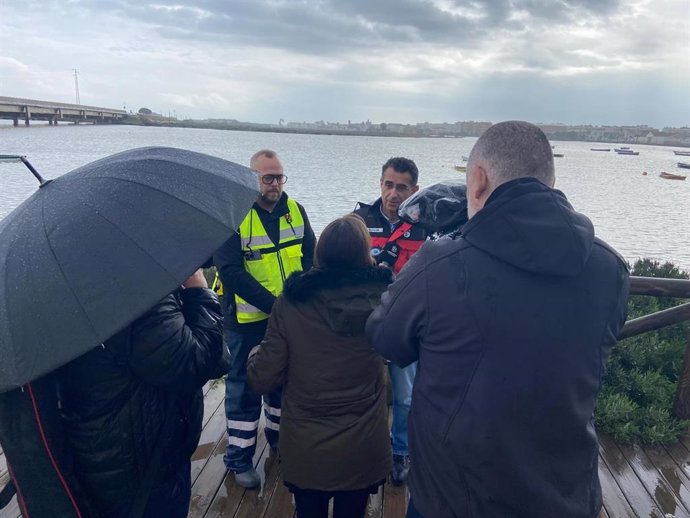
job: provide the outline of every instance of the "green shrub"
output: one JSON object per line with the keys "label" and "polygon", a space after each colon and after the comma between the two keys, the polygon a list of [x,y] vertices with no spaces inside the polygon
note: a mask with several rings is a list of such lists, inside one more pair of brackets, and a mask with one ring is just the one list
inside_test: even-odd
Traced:
{"label": "green shrub", "polygon": [[[625,443],[657,444],[675,441],[687,431],[689,421],[676,419],[672,415],[672,407],[688,337],[688,322],[660,329],[620,341],[612,350],[603,382],[602,389],[595,413],[595,421],[598,430],[608,433],[618,441]],[[636,318],[684,303],[683,299],[665,297],[631,296],[628,308],[628,319]],[[645,259],[636,262],[632,268],[632,275],[638,276],[689,279],[689,275],[668,262],[661,264],[656,261]]]}

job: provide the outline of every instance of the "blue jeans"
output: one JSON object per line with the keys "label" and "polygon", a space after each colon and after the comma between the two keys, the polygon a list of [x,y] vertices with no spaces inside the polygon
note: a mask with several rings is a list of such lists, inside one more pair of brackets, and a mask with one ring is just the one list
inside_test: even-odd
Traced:
{"label": "blue jeans", "polygon": [[[250,350],[261,342],[264,335],[264,331],[244,332],[227,331],[226,337],[232,365],[226,378],[225,397],[225,412],[227,421],[228,444],[224,457],[224,461],[227,469],[236,473],[241,473],[253,467],[252,459],[256,450],[257,433],[262,404],[262,397],[251,389],[247,383],[246,363]],[[263,397],[263,406],[266,419],[265,433],[269,445],[274,448],[278,446],[278,441],[281,407],[281,389]]]}
{"label": "blue jeans", "polygon": [[393,417],[391,434],[392,444],[392,453],[395,455],[409,455],[408,440],[408,420],[412,397],[412,391],[416,373],[417,363],[415,362],[404,368],[401,368],[393,364],[389,364],[389,373],[392,387],[393,403]]}
{"label": "blue jeans", "polygon": [[[188,514],[191,496],[191,461],[185,461],[175,473],[175,474],[151,489],[144,512],[142,516],[146,518],[186,518]],[[130,518],[132,511],[132,501],[120,504],[117,508],[106,511],[102,514],[103,518]]]}

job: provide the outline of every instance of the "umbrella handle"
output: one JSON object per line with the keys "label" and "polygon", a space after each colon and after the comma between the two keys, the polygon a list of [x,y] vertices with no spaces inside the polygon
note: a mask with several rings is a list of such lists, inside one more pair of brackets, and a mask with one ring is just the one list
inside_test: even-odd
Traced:
{"label": "umbrella handle", "polygon": [[24,164],[39,181],[41,187],[51,181],[52,180],[45,180],[38,172],[30,163],[26,158],[25,156],[21,156],[20,159]]}

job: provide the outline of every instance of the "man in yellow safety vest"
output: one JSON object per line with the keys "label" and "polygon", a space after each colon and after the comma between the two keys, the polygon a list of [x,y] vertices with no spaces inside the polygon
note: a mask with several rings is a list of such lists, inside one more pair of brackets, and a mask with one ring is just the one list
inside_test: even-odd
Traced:
{"label": "man in yellow safety vest", "polygon": [[[246,381],[246,364],[249,351],[263,339],[273,303],[282,291],[285,280],[291,273],[308,269],[312,266],[315,238],[304,208],[285,193],[282,188],[288,178],[275,151],[264,149],[251,156],[250,167],[258,173],[260,194],[237,231],[215,254],[214,259],[222,285],[226,338],[231,357],[231,365],[226,381],[225,408],[227,421],[228,443],[224,459],[227,469],[235,474],[235,482],[242,487],[253,488],[260,486],[260,478],[252,464],[252,458],[255,452],[262,397],[251,390]],[[281,408],[281,395],[278,391],[264,396],[263,407],[266,420],[265,430],[267,441],[272,448],[277,448]]]}

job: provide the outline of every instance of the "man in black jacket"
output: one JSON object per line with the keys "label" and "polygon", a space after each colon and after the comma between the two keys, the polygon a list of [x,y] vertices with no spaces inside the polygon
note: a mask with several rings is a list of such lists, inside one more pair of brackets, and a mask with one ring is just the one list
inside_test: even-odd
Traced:
{"label": "man in black jacket", "polygon": [[74,472],[102,518],[128,518],[132,516],[183,518],[187,516],[191,493],[190,476],[190,460],[200,437],[203,414],[202,386],[209,380],[222,376],[229,365],[222,338],[222,319],[218,298],[207,286],[202,271],[198,270],[177,291],[170,294],[132,324],[96,348],[57,370],[61,407],[74,460]]}
{"label": "man in black jacket", "polygon": [[[293,272],[311,269],[315,244],[315,237],[304,208],[283,192],[283,186],[287,179],[278,156],[272,150],[260,150],[251,157],[250,167],[258,173],[260,194],[238,230],[215,254],[214,259],[223,287],[223,306],[225,318],[225,334],[231,358],[231,365],[226,381],[225,411],[227,420],[228,444],[224,459],[227,469],[235,474],[235,482],[242,487],[253,488],[260,486],[260,478],[253,465],[262,400],[247,384],[246,365],[249,351],[261,342],[266,331],[267,320],[277,296],[281,293],[285,279]],[[281,392],[278,390],[264,397],[265,430],[268,443],[273,448],[277,448],[281,408]]]}
{"label": "man in black jacket", "polygon": [[444,518],[476,517],[487,518],[595,518],[602,504],[598,472],[598,443],[593,424],[593,412],[605,363],[626,316],[629,276],[626,264],[613,249],[595,237],[591,221],[575,211],[560,191],[554,190],[554,170],[551,146],[541,130],[525,122],[509,121],[490,127],[475,144],[468,162],[467,188],[470,219],[460,237],[432,242],[417,252],[382,299],[382,304],[370,317],[366,331],[376,350],[402,367],[419,360],[410,419],[411,472],[408,483],[412,495],[407,517]]}

